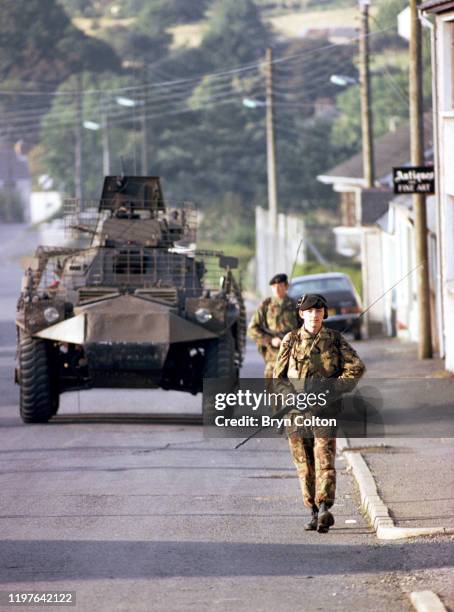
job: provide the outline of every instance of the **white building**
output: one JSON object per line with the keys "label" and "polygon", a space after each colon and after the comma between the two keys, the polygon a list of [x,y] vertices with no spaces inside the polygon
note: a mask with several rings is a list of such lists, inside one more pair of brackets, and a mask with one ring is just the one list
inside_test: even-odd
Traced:
{"label": "white building", "polygon": [[[413,341],[418,341],[417,268],[415,246],[414,214],[411,195],[400,195],[392,198],[385,213],[372,224],[363,227],[362,241],[363,265],[363,284],[366,303],[372,303],[377,300],[374,323],[381,324],[381,329],[386,335],[396,336]],[[439,348],[439,337],[436,314],[437,306],[437,244],[435,198],[431,195],[427,200],[427,232],[429,267],[430,299],[433,343],[436,353]]]}
{"label": "white building", "polygon": [[437,203],[437,209],[439,217],[440,237],[439,257],[441,262],[439,282],[442,298],[439,316],[442,322],[444,351],[447,369],[454,371],[454,205],[454,53],[454,0],[442,1],[428,0],[420,8],[426,16],[435,15],[435,23],[432,29],[432,47],[434,71],[433,78],[435,130],[435,160]]}
{"label": "white building", "polygon": [[31,193],[30,210],[30,222],[33,224],[40,223],[47,220],[60,210],[62,206],[62,201],[61,194],[56,191],[35,191]]}
{"label": "white building", "polygon": [[27,158],[23,153],[19,144],[15,145],[9,142],[0,142],[0,190],[9,189],[16,193],[19,197],[21,202],[24,220],[29,221],[30,196],[31,192],[31,180]]}
{"label": "white building", "polygon": [[[367,189],[363,173],[363,160],[360,152],[317,178],[323,183],[330,184],[339,195],[341,225],[334,230],[336,238],[336,250],[343,255],[357,258],[362,264],[362,295],[364,307],[370,307],[364,317],[365,337],[383,334],[403,336],[417,341],[418,326],[415,283],[417,276],[416,271],[410,272],[414,266],[414,245],[413,214],[410,206],[396,199],[391,189],[393,167],[408,165],[410,156],[410,124],[406,123],[374,140],[376,187]],[[429,164],[432,160],[433,150],[432,138],[433,134],[432,116],[428,112],[424,118],[425,159]],[[436,302],[434,293],[431,306],[432,315],[435,319]],[[436,235],[434,230],[430,235],[432,251]],[[435,345],[438,346],[437,328],[434,328]],[[399,283],[395,290],[391,289],[395,283]]]}

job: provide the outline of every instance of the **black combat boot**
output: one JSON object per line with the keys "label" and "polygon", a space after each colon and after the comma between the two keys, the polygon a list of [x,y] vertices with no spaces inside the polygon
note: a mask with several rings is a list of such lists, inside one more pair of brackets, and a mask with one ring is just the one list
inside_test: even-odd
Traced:
{"label": "black combat boot", "polygon": [[330,527],[334,525],[334,518],[331,512],[327,508],[325,502],[321,502],[319,509],[318,521],[318,525],[317,529],[319,533],[327,533]]}
{"label": "black combat boot", "polygon": [[305,524],[304,527],[305,531],[310,531],[317,530],[318,520],[318,508],[315,504],[312,507],[312,512],[310,521]]}

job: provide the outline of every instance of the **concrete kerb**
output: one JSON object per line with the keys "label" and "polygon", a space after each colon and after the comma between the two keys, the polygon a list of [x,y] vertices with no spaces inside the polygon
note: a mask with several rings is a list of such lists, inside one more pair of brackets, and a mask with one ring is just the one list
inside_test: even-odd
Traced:
{"label": "concrete kerb", "polygon": [[397,527],[389,512],[388,508],[384,503],[379,494],[375,480],[365,460],[360,452],[351,450],[347,439],[339,437],[337,441],[338,452],[343,454],[357,482],[359,488],[362,508],[374,529],[378,538],[384,540],[395,540],[421,536],[445,534],[454,534],[454,529],[443,527],[435,527],[411,528]]}
{"label": "concrete kerb", "polygon": [[413,606],[417,612],[446,612],[446,608],[439,598],[434,592],[430,591],[417,591],[410,593],[410,599]]}

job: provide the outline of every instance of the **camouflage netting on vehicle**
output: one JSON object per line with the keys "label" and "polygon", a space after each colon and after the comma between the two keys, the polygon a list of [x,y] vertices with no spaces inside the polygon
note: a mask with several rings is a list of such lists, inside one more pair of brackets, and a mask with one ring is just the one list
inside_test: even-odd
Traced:
{"label": "camouflage netting on vehicle", "polygon": [[180,290],[188,297],[196,297],[207,291],[220,291],[226,277],[226,267],[223,263],[223,253],[208,251],[194,251],[176,248],[170,249],[131,246],[127,245],[120,248],[110,247],[91,247],[83,250],[67,248],[41,247],[38,253],[37,263],[32,278],[33,288],[41,292],[49,292],[69,300],[78,292],[78,303],[127,288],[131,291],[157,297],[173,303],[177,301],[177,295]]}
{"label": "camouflage netting on vehicle", "polygon": [[163,247],[172,246],[176,243],[188,245],[195,244],[197,237],[197,212],[193,204],[189,202],[179,202],[167,203],[166,209],[152,205],[152,201],[148,202],[129,200],[124,202],[114,210],[107,208],[108,201],[90,200],[66,199],[63,206],[64,222],[64,236],[67,241],[78,246],[98,246],[110,241],[111,244],[130,242],[134,244]]}

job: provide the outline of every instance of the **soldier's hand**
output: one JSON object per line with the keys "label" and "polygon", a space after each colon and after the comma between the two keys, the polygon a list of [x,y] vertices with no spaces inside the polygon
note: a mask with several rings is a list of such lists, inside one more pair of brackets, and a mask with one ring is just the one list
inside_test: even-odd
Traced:
{"label": "soldier's hand", "polygon": [[281,338],[277,337],[273,337],[271,341],[272,346],[276,348],[279,348],[281,344],[282,341]]}

